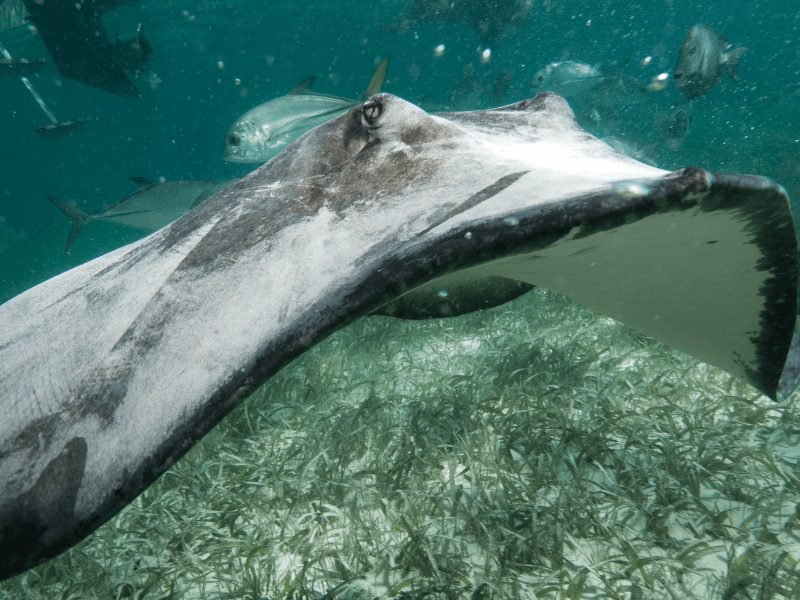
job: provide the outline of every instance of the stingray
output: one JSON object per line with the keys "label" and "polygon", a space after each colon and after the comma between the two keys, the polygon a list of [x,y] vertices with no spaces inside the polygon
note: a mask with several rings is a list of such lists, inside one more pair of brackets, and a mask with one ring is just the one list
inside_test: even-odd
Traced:
{"label": "stingray", "polygon": [[768,396],[776,396],[796,317],[797,245],[787,198],[781,186],[759,176],[713,174],[696,168],[667,172],[623,156],[581,129],[564,99],[546,92],[526,101],[491,110],[433,115],[397,97],[380,93],[298,139],[271,161],[159,231],[36,286],[0,307],[0,548],[0,575],[12,576],[76,543],[122,508],[170,466],[244,397],[296,356],[356,318],[376,312],[411,318],[459,314],[508,301],[535,285],[550,287],[740,378]]}
{"label": "stingray", "polygon": [[129,76],[128,71],[136,76],[145,67],[152,50],[139,25],[136,36],[130,39],[110,41],[102,21],[102,13],[116,6],[133,0],[86,0],[82,2],[71,2],[60,0],[24,0],[30,18],[60,73],[67,77],[112,93],[128,97],[140,97],[140,93]]}

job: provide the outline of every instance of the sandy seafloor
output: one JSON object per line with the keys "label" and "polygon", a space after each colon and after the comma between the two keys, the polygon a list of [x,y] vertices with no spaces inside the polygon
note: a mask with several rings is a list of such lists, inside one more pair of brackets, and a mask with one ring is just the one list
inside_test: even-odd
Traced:
{"label": "sandy seafloor", "polygon": [[[0,585],[0,598],[179,597],[194,598],[547,598],[757,598],[800,597],[797,508],[800,504],[797,397],[775,404],[728,376],[544,290],[536,290],[506,306],[449,320],[406,322],[380,317],[361,319],[286,367],[118,517],[60,557]],[[68,255],[62,251],[69,224],[44,196],[51,193],[93,213],[135,189],[128,176],[174,179],[241,177],[257,166],[225,163],[221,155],[226,129],[238,115],[316,73],[318,91],[357,98],[381,55],[392,56],[386,91],[429,106],[470,111],[534,96],[533,75],[552,60],[576,60],[645,84],[673,69],[683,36],[696,22],[711,25],[733,44],[748,47],[736,82],[725,75],[709,93],[688,103],[670,82],[662,90],[600,98],[568,97],[580,122],[596,136],[623,139],[639,158],[670,170],[686,166],[766,175],[779,181],[794,199],[800,198],[800,9],[796,2],[567,2],[534,0],[529,18],[488,42],[467,23],[428,20],[398,29],[407,2],[138,1],[106,14],[107,29],[126,35],[141,21],[155,53],[138,82],[142,98],[123,99],[63,78],[50,66],[31,80],[58,118],[89,118],[85,128],[63,141],[43,141],[33,131],[45,118],[17,79],[0,78],[0,301],[142,235],[114,224],[89,224]],[[39,40],[23,27],[0,33],[0,41],[16,56],[47,56]],[[663,120],[677,108],[692,119],[684,137],[666,140]]]}

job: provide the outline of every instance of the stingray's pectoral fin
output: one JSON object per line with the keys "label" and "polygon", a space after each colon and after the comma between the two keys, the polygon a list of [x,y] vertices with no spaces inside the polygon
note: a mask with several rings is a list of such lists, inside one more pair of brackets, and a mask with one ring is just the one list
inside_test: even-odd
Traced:
{"label": "stingray's pectoral fin", "polygon": [[74,508],[84,471],[87,455],[87,443],[83,438],[77,437],[67,442],[58,455],[46,465],[31,489],[19,496],[0,500],[0,543],[4,549],[0,556],[0,574],[18,572],[30,566],[28,554],[38,553],[42,556],[54,556],[58,551],[53,542],[74,535],[72,528],[75,517]]}
{"label": "stingray's pectoral fin", "polygon": [[[731,176],[712,177],[702,172],[690,172],[670,178],[632,198],[620,193],[606,197],[605,207],[558,240],[546,246],[502,260],[491,266],[495,273],[552,288],[672,346],[742,378],[774,399],[791,339],[796,312],[797,266],[796,239],[786,197],[780,188],[761,178]],[[697,180],[708,176],[709,184],[705,190],[696,190]]]}
{"label": "stingray's pectoral fin", "polygon": [[[797,282],[797,247],[788,201],[782,188],[763,178],[746,176],[712,175],[702,171],[687,170],[656,180],[623,183],[609,190],[532,208],[507,217],[460,224],[435,242],[435,255],[453,263],[465,257],[495,253],[495,258],[428,283],[413,293],[448,288],[448,280],[486,280],[490,277],[500,277],[553,289],[689,354],[744,379],[769,397],[776,397],[795,322]],[[781,386],[783,396],[794,383],[789,372]],[[407,266],[416,259],[404,257]]]}

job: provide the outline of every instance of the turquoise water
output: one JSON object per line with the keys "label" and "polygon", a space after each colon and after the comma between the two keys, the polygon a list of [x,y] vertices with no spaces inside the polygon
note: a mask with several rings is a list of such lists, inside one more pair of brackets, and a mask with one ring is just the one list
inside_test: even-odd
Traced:
{"label": "turquoise water", "polygon": [[[138,83],[142,99],[120,98],[59,76],[52,66],[32,81],[60,120],[85,116],[92,121],[68,140],[44,141],[31,131],[46,119],[16,79],[3,78],[0,99],[4,151],[0,167],[0,213],[5,225],[0,242],[0,299],[5,299],[54,274],[137,237],[121,227],[94,225],[68,257],[61,252],[68,222],[44,199],[47,193],[72,201],[91,213],[134,190],[127,178],[135,174],[153,179],[229,178],[247,174],[249,165],[225,164],[220,156],[226,130],[237,116],[259,103],[287,92],[299,81],[315,73],[317,91],[356,98],[364,89],[379,56],[392,56],[386,90],[413,101],[445,106],[463,79],[465,66],[472,65],[474,82],[486,89],[457,99],[460,108],[484,108],[534,95],[529,83],[538,69],[555,60],[571,59],[630,76],[645,84],[655,75],[673,69],[683,36],[692,24],[707,22],[734,44],[748,47],[737,84],[726,77],[706,95],[693,102],[690,130],[678,148],[651,147],[648,158],[666,169],[697,165],[712,169],[764,174],[778,179],[791,193],[798,190],[800,52],[797,48],[800,19],[794,3],[764,2],[746,5],[748,17],[729,4],[705,3],[535,2],[528,21],[508,28],[502,38],[485,43],[467,23],[427,21],[401,32],[388,27],[401,20],[406,2],[346,3],[337,2],[273,3],[265,9],[260,2],[154,2],[145,0],[128,4],[106,14],[107,28],[126,37],[140,21],[154,48],[149,69]],[[655,118],[684,100],[673,86],[616,108],[617,115],[596,125],[578,110],[584,124],[601,136],[621,137],[640,149],[660,140]],[[1,34],[14,56],[47,56],[38,40],[20,29]],[[511,79],[501,97],[493,98],[495,81],[505,71]],[[482,64],[478,51],[490,46],[491,62]],[[443,43],[447,51],[437,59],[432,50]],[[653,59],[646,68],[640,65],[647,56]]]}
{"label": "turquoise water", "polygon": [[[96,212],[134,190],[130,175],[157,179],[229,179],[246,175],[254,166],[222,161],[222,147],[228,127],[238,116],[259,103],[287,92],[308,75],[317,75],[316,91],[359,98],[380,56],[392,56],[385,90],[434,109],[481,109],[535,95],[534,74],[553,60],[576,60],[645,85],[673,69],[685,32],[697,22],[710,25],[732,43],[749,49],[739,68],[739,82],[726,76],[707,95],[688,103],[670,82],[663,90],[632,93],[600,104],[589,98],[570,99],[582,125],[599,137],[622,138],[640,157],[668,170],[691,166],[774,177],[794,199],[800,198],[800,6],[795,2],[697,3],[677,1],[631,3],[535,1],[528,20],[484,41],[468,23],[427,20],[399,30],[408,2],[137,1],[106,14],[106,28],[127,36],[141,22],[153,48],[149,67],[137,81],[143,97],[120,98],[62,77],[50,66],[30,80],[59,119],[86,118],[90,121],[73,135],[63,140],[42,140],[34,131],[46,118],[16,78],[0,78],[0,302],[64,270],[141,237],[142,233],[113,224],[92,224],[82,233],[69,255],[62,252],[69,224],[46,199],[48,193]],[[481,402],[526,412],[508,398],[533,400],[554,429],[570,422],[554,418],[548,395],[556,387],[566,388],[562,410],[575,417],[574,439],[526,431],[525,453],[510,441],[499,454],[515,457],[584,456],[598,434],[608,456],[617,451],[617,431],[597,434],[591,419],[643,418],[626,431],[651,428],[667,437],[667,424],[688,409],[682,405],[661,420],[637,412],[678,398],[695,400],[713,415],[701,427],[716,425],[723,405],[732,443],[716,462],[702,460],[705,437],[694,446],[685,441],[701,425],[678,427],[671,434],[702,464],[699,474],[754,495],[759,487],[776,491],[782,505],[736,520],[735,525],[703,522],[698,538],[684,544],[661,544],[657,536],[596,536],[583,546],[575,542],[582,526],[548,517],[549,497],[581,493],[562,481],[547,490],[544,483],[507,511],[539,502],[537,517],[552,526],[544,532],[528,525],[518,525],[532,541],[541,535],[574,539],[559,563],[545,550],[508,567],[508,576],[486,567],[502,562],[489,555],[481,565],[496,597],[661,597],[665,590],[701,597],[790,597],[790,593],[765,587],[754,576],[772,568],[788,579],[796,570],[797,550],[780,532],[794,535],[791,513],[799,497],[796,489],[796,434],[790,403],[784,414],[718,373],[543,294],[494,315],[457,320],[454,325],[361,325],[292,366],[258,398],[287,408],[292,418],[238,413],[214,441],[251,466],[270,449],[278,454],[309,433],[303,431],[302,401],[312,401],[335,417],[345,406],[387,411],[386,424],[389,431],[407,424],[450,448],[477,434],[472,424],[443,431],[449,421],[424,413],[430,428],[409,417],[394,421],[387,414],[415,410],[412,389],[426,389],[419,402],[450,401],[448,418],[456,421],[460,404],[451,397],[462,384],[478,405],[473,413],[498,427],[503,419]],[[91,540],[88,548],[69,553],[64,563],[34,571],[0,596],[89,596],[110,581],[109,596],[280,597],[278,584],[248,589],[242,575],[258,571],[263,582],[268,571],[276,582],[307,558],[286,540],[272,544],[275,556],[254,559],[253,548],[232,548],[203,530],[209,548],[177,540],[167,516],[190,523],[199,514],[240,511],[251,516],[238,522],[245,533],[234,532],[236,520],[214,522],[214,530],[229,527],[231,538],[250,538],[271,512],[254,513],[251,490],[233,498],[212,492],[214,477],[198,477],[215,453],[207,443],[191,459],[195,461],[160,481],[134,509],[153,512],[154,532],[143,531],[148,520],[131,511]],[[412,522],[419,514],[398,515],[413,499],[374,500],[385,508],[386,536],[369,548],[396,543],[392,568],[427,582],[448,580],[450,593],[431,587],[440,597],[493,597],[447,573],[460,568],[408,558],[412,532],[427,528]],[[576,472],[615,495],[623,476],[666,465],[664,478],[631,484],[659,497],[671,493],[708,498],[668,470],[676,464],[647,455],[640,469],[614,463],[617,475],[601,481],[612,466],[600,460],[601,469],[587,472],[583,465],[554,459],[554,480]],[[317,499],[308,488],[326,489],[318,456],[306,456],[288,494],[323,521],[319,507],[336,502],[321,491]],[[314,588],[319,598],[357,573],[378,579],[380,560],[333,566]],[[46,56],[46,50],[26,26],[0,33],[0,42],[15,56]],[[412,456],[397,469],[422,472],[450,464],[454,474],[468,450],[417,463],[430,450],[401,447]],[[400,364],[414,364],[421,373],[400,382],[398,365],[371,371],[359,353],[359,340]],[[755,464],[767,464],[775,455],[741,450],[781,444],[784,472],[752,469],[739,472],[729,466],[744,457]],[[667,144],[661,129],[664,118],[677,107],[692,117],[686,135]],[[533,315],[563,308],[565,317],[541,318],[543,350],[531,350],[524,325]],[[697,576],[703,582],[679,585],[679,571],[646,572],[645,566],[661,561],[686,562],[687,580]],[[647,559],[639,562],[625,554],[629,568],[625,577],[602,570],[601,564],[618,561],[631,543]],[[594,413],[582,406],[591,395],[614,397],[622,406]],[[350,383],[338,370],[363,374],[365,386],[375,394],[342,391]],[[166,538],[177,555],[192,556],[183,563],[151,554]],[[736,557],[749,556],[749,547],[774,551],[773,563],[760,556],[743,567]],[[661,525],[691,531],[695,522],[676,508],[678,526],[665,516]],[[600,384],[608,369],[635,357],[625,374]],[[582,592],[576,583],[583,568],[609,587],[592,580]],[[331,462],[341,439],[317,452]],[[283,583],[296,597],[315,597],[310,591]],[[599,344],[612,350],[595,351],[585,338],[599,334]],[[601,545],[621,547],[620,554],[602,557]],[[439,390],[432,372],[450,382],[452,390]],[[508,478],[530,478],[530,463]],[[395,339],[416,350],[380,346]],[[407,591],[399,575],[387,589]],[[533,517],[513,515],[496,528]],[[755,588],[735,574],[747,568]],[[197,478],[187,492],[174,483]],[[598,507],[591,518],[602,520],[608,507]],[[274,509],[289,523],[287,504]],[[450,356],[453,373],[436,361]],[[571,346],[564,332],[581,332]],[[519,364],[508,358],[526,347]],[[238,469],[235,460],[214,472]],[[337,352],[357,356],[336,363]],[[724,516],[735,512],[728,504],[718,512]],[[624,516],[615,522],[622,530],[629,522]],[[657,358],[638,357],[642,347]],[[237,557],[229,562],[218,558],[228,552]],[[474,3],[492,11],[495,2]],[[691,373],[688,382],[673,373]]]}

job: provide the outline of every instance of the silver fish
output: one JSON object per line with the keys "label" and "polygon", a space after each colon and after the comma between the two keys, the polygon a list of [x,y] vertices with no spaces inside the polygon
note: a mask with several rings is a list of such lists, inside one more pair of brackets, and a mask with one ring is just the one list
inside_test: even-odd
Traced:
{"label": "silver fish", "polygon": [[609,146],[616,152],[620,154],[637,160],[646,164],[654,164],[650,156],[651,152],[656,148],[657,144],[653,143],[642,146],[622,138],[614,136],[609,136],[600,139]]}
{"label": "silver fish", "polygon": [[625,65],[615,73],[610,73],[603,69],[588,64],[570,60],[550,63],[537,71],[531,83],[531,88],[543,91],[551,91],[564,96],[580,100],[588,96],[593,104],[600,104],[605,107],[622,102],[627,103],[647,98],[644,85],[636,79],[624,74]]}
{"label": "silver fish", "polygon": [[581,95],[593,89],[605,79],[599,69],[587,64],[568,60],[566,61],[552,62],[537,71],[532,82],[532,87],[554,92],[567,97]]}
{"label": "silver fish", "polygon": [[745,46],[731,49],[731,45],[721,36],[708,26],[702,25],[695,25],[689,31],[680,49],[677,65],[673,74],[676,85],[681,93],[688,98],[694,98],[704,95],[719,81],[722,72],[726,72],[734,79],[738,79],[737,66],[746,50]]}
{"label": "silver fish", "polygon": [[156,231],[175,220],[228,185],[229,181],[193,180],[155,182],[143,177],[130,177],[140,188],[99,213],[88,214],[72,205],[61,202],[52,195],[48,195],[48,199],[70,219],[72,223],[64,251],[68,253],[78,234],[86,223],[97,221],[107,221],[148,232]]}
{"label": "silver fish", "polygon": [[[224,159],[231,162],[250,163],[263,163],[276,154],[285,146],[316,126],[343,114],[359,102],[359,100],[314,93],[309,90],[316,77],[309,77],[292,90],[289,94],[270,100],[253,108],[237,119],[228,131],[225,142]],[[389,60],[386,56],[378,65],[367,89],[366,96],[379,92],[385,79]]]}

